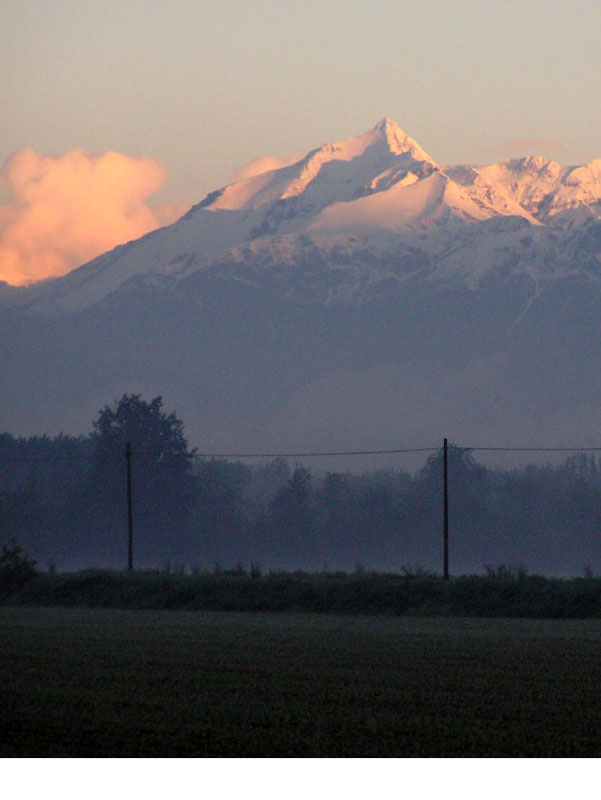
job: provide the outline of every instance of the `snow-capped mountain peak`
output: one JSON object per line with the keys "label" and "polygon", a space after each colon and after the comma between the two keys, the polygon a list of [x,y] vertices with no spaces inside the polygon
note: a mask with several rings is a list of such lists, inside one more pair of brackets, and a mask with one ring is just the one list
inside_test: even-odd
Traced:
{"label": "snow-capped mountain peak", "polygon": [[316,223],[312,226],[312,230],[370,229],[396,231],[415,226],[427,226],[454,218],[466,222],[488,219],[495,215],[493,210],[477,204],[462,188],[443,173],[437,171],[420,178],[411,173],[384,191],[361,197],[351,202],[333,204],[322,211]]}
{"label": "snow-capped mountain peak", "polygon": [[515,202],[531,215],[537,216],[543,202],[558,186],[566,169],[557,163],[548,159],[530,156],[525,158],[513,159],[486,167],[478,168],[477,172],[486,181],[494,185],[510,200]]}
{"label": "snow-capped mountain peak", "polygon": [[20,433],[67,430],[85,431],[99,406],[128,392],[164,396],[194,427],[195,441],[207,452],[301,452],[375,447],[398,441],[419,446],[451,435],[464,444],[499,442],[565,445],[600,439],[598,363],[601,359],[601,160],[573,168],[533,156],[487,166],[440,166],[387,117],[365,133],[315,149],[294,163],[218,189],[174,224],[112,250],[61,278],[0,294],[0,325],[3,425]]}
{"label": "snow-capped mountain peak", "polygon": [[378,185],[378,177],[385,173],[402,180],[410,170],[419,175],[427,174],[439,168],[433,159],[392,120],[384,118],[371,130],[343,141],[326,144],[310,152],[296,164],[267,172],[227,186],[207,198],[200,206],[206,210],[256,210],[266,208],[276,202],[303,196],[322,207],[329,203],[343,201],[374,190]]}
{"label": "snow-capped mountain peak", "polygon": [[375,134],[378,138],[386,143],[391,154],[402,155],[409,152],[416,161],[421,161],[435,163],[433,159],[423,150],[417,142],[408,136],[406,132],[399,127],[398,124],[388,117],[383,117],[370,133]]}
{"label": "snow-capped mountain peak", "polygon": [[[365,133],[318,147],[293,164],[254,175],[211,193],[176,223],[109,252],[62,278],[10,295],[10,303],[26,301],[31,308],[73,309],[91,306],[132,280],[180,280],[203,270],[219,270],[224,263],[241,263],[247,254],[253,264],[287,263],[287,269],[307,262],[307,252],[319,253],[320,263],[328,263],[335,249],[347,259],[380,260],[384,248],[388,260],[409,249],[418,262],[433,264],[432,276],[458,275],[470,287],[502,265],[520,263],[522,249],[524,269],[544,274],[552,251],[553,275],[561,271],[563,239],[566,252],[570,251],[569,236],[584,223],[601,219],[601,159],[580,167],[565,167],[548,159],[531,156],[482,167],[466,166],[442,167],[392,120],[386,117]],[[539,256],[534,260],[530,249],[534,235]]]}
{"label": "snow-capped mountain peak", "polygon": [[480,177],[497,188],[509,200],[517,204],[540,222],[548,224],[571,224],[592,218],[601,219],[601,160],[595,160],[583,166],[563,166],[551,160],[540,157],[529,157],[513,159],[486,167],[477,168],[477,172]]}

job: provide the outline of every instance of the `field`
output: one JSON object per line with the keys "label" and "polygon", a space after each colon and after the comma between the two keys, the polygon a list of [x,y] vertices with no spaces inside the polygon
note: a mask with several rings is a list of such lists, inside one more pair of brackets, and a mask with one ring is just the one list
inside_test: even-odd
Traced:
{"label": "field", "polygon": [[542,620],[388,617],[89,609],[44,609],[0,608],[1,756],[168,756],[338,756],[601,756],[601,623],[597,620]]}

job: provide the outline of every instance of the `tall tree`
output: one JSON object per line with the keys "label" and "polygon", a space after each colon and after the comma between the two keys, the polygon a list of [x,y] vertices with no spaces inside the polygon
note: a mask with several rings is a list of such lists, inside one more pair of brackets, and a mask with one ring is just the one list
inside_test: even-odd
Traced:
{"label": "tall tree", "polygon": [[93,483],[109,506],[116,504],[122,506],[125,492],[126,446],[130,445],[136,515],[150,516],[157,522],[171,520],[185,513],[194,499],[195,480],[192,473],[193,451],[189,449],[184,434],[184,423],[173,413],[167,414],[163,409],[163,401],[159,395],[147,403],[137,394],[124,394],[114,409],[105,405],[94,424],[93,440],[94,450],[92,471]]}
{"label": "tall tree", "polygon": [[272,528],[275,534],[275,548],[279,557],[297,566],[305,566],[310,562],[315,560],[315,550],[313,538],[315,514],[311,472],[307,469],[297,466],[287,484],[276,492],[269,505],[269,514]]}

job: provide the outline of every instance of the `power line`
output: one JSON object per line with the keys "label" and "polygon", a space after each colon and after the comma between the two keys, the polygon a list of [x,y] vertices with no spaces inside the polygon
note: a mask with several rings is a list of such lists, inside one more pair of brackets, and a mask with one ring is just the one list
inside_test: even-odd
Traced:
{"label": "power line", "polygon": [[[441,450],[441,446],[435,447],[424,447],[361,450],[311,451],[261,452],[210,452],[194,453],[189,456],[195,460],[211,458],[246,458],[250,459],[259,458],[300,458],[341,457],[406,454],[434,452]],[[601,452],[601,446],[578,446],[556,447],[534,446],[466,446],[449,444],[449,448],[477,452]],[[83,454],[40,456],[20,456],[9,458],[0,458],[0,463],[5,464],[62,461],[89,460],[93,459],[93,454]],[[154,449],[162,449],[163,444],[147,443],[138,443],[135,450],[131,449],[131,455],[143,455]],[[119,455],[122,449],[115,448],[115,456]]]}
{"label": "power line", "polygon": [[194,456],[195,459],[206,458],[303,458],[333,456],[347,456],[370,455],[395,454],[429,452],[439,451],[440,447],[421,447],[419,448],[408,448],[368,450],[329,451],[299,452],[261,453],[201,453]]}
{"label": "power line", "polygon": [[531,446],[529,447],[462,447],[458,448],[473,451],[516,452],[597,452],[601,451],[601,446],[591,447],[541,447]]}
{"label": "power line", "polygon": [[[211,458],[233,459],[278,458],[299,458],[368,456],[442,452],[443,456],[443,577],[449,579],[449,533],[448,458],[449,444],[445,437],[442,447],[423,447],[355,450],[287,452],[211,453],[170,453],[191,460]],[[125,443],[114,443],[114,456],[125,447],[126,469],[128,547],[127,571],[133,570],[132,455],[142,456],[154,450],[162,450],[165,443],[139,442],[134,451],[129,441]],[[548,453],[561,452],[566,453],[601,452],[601,446],[569,447],[519,446],[486,446],[464,447],[457,445],[449,445],[454,449],[466,452],[535,452]],[[95,454],[59,454],[51,456],[25,456],[0,459],[0,464],[30,463],[56,461],[92,460]]]}
{"label": "power line", "polygon": [[57,461],[91,460],[92,456],[91,454],[85,455],[80,454],[78,455],[66,455],[44,456],[25,456],[9,458],[4,458],[0,459],[0,463],[4,464],[19,463],[44,462]]}

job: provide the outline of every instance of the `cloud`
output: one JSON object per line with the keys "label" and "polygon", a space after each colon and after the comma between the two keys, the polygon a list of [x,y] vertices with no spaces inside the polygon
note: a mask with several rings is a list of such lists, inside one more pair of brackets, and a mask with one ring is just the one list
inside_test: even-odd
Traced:
{"label": "cloud", "polygon": [[92,155],[80,150],[73,150],[60,157],[41,155],[29,148],[12,155],[0,170],[0,182],[9,202],[0,207],[0,280],[13,285],[23,285],[64,274],[117,245],[136,238],[174,220],[188,208],[176,205],[152,209],[145,201],[164,184],[167,175],[165,167],[153,159],[132,157],[116,152]]}
{"label": "cloud", "polygon": [[522,155],[538,155],[541,153],[554,153],[559,156],[565,153],[568,148],[562,143],[558,141],[535,139],[530,139],[512,140],[505,143],[504,149],[508,151],[520,153]]}
{"label": "cloud", "polygon": [[232,182],[237,182],[246,180],[269,171],[286,167],[298,162],[304,156],[301,154],[296,154],[286,158],[275,156],[269,156],[258,158],[250,162],[238,170],[232,177]]}

